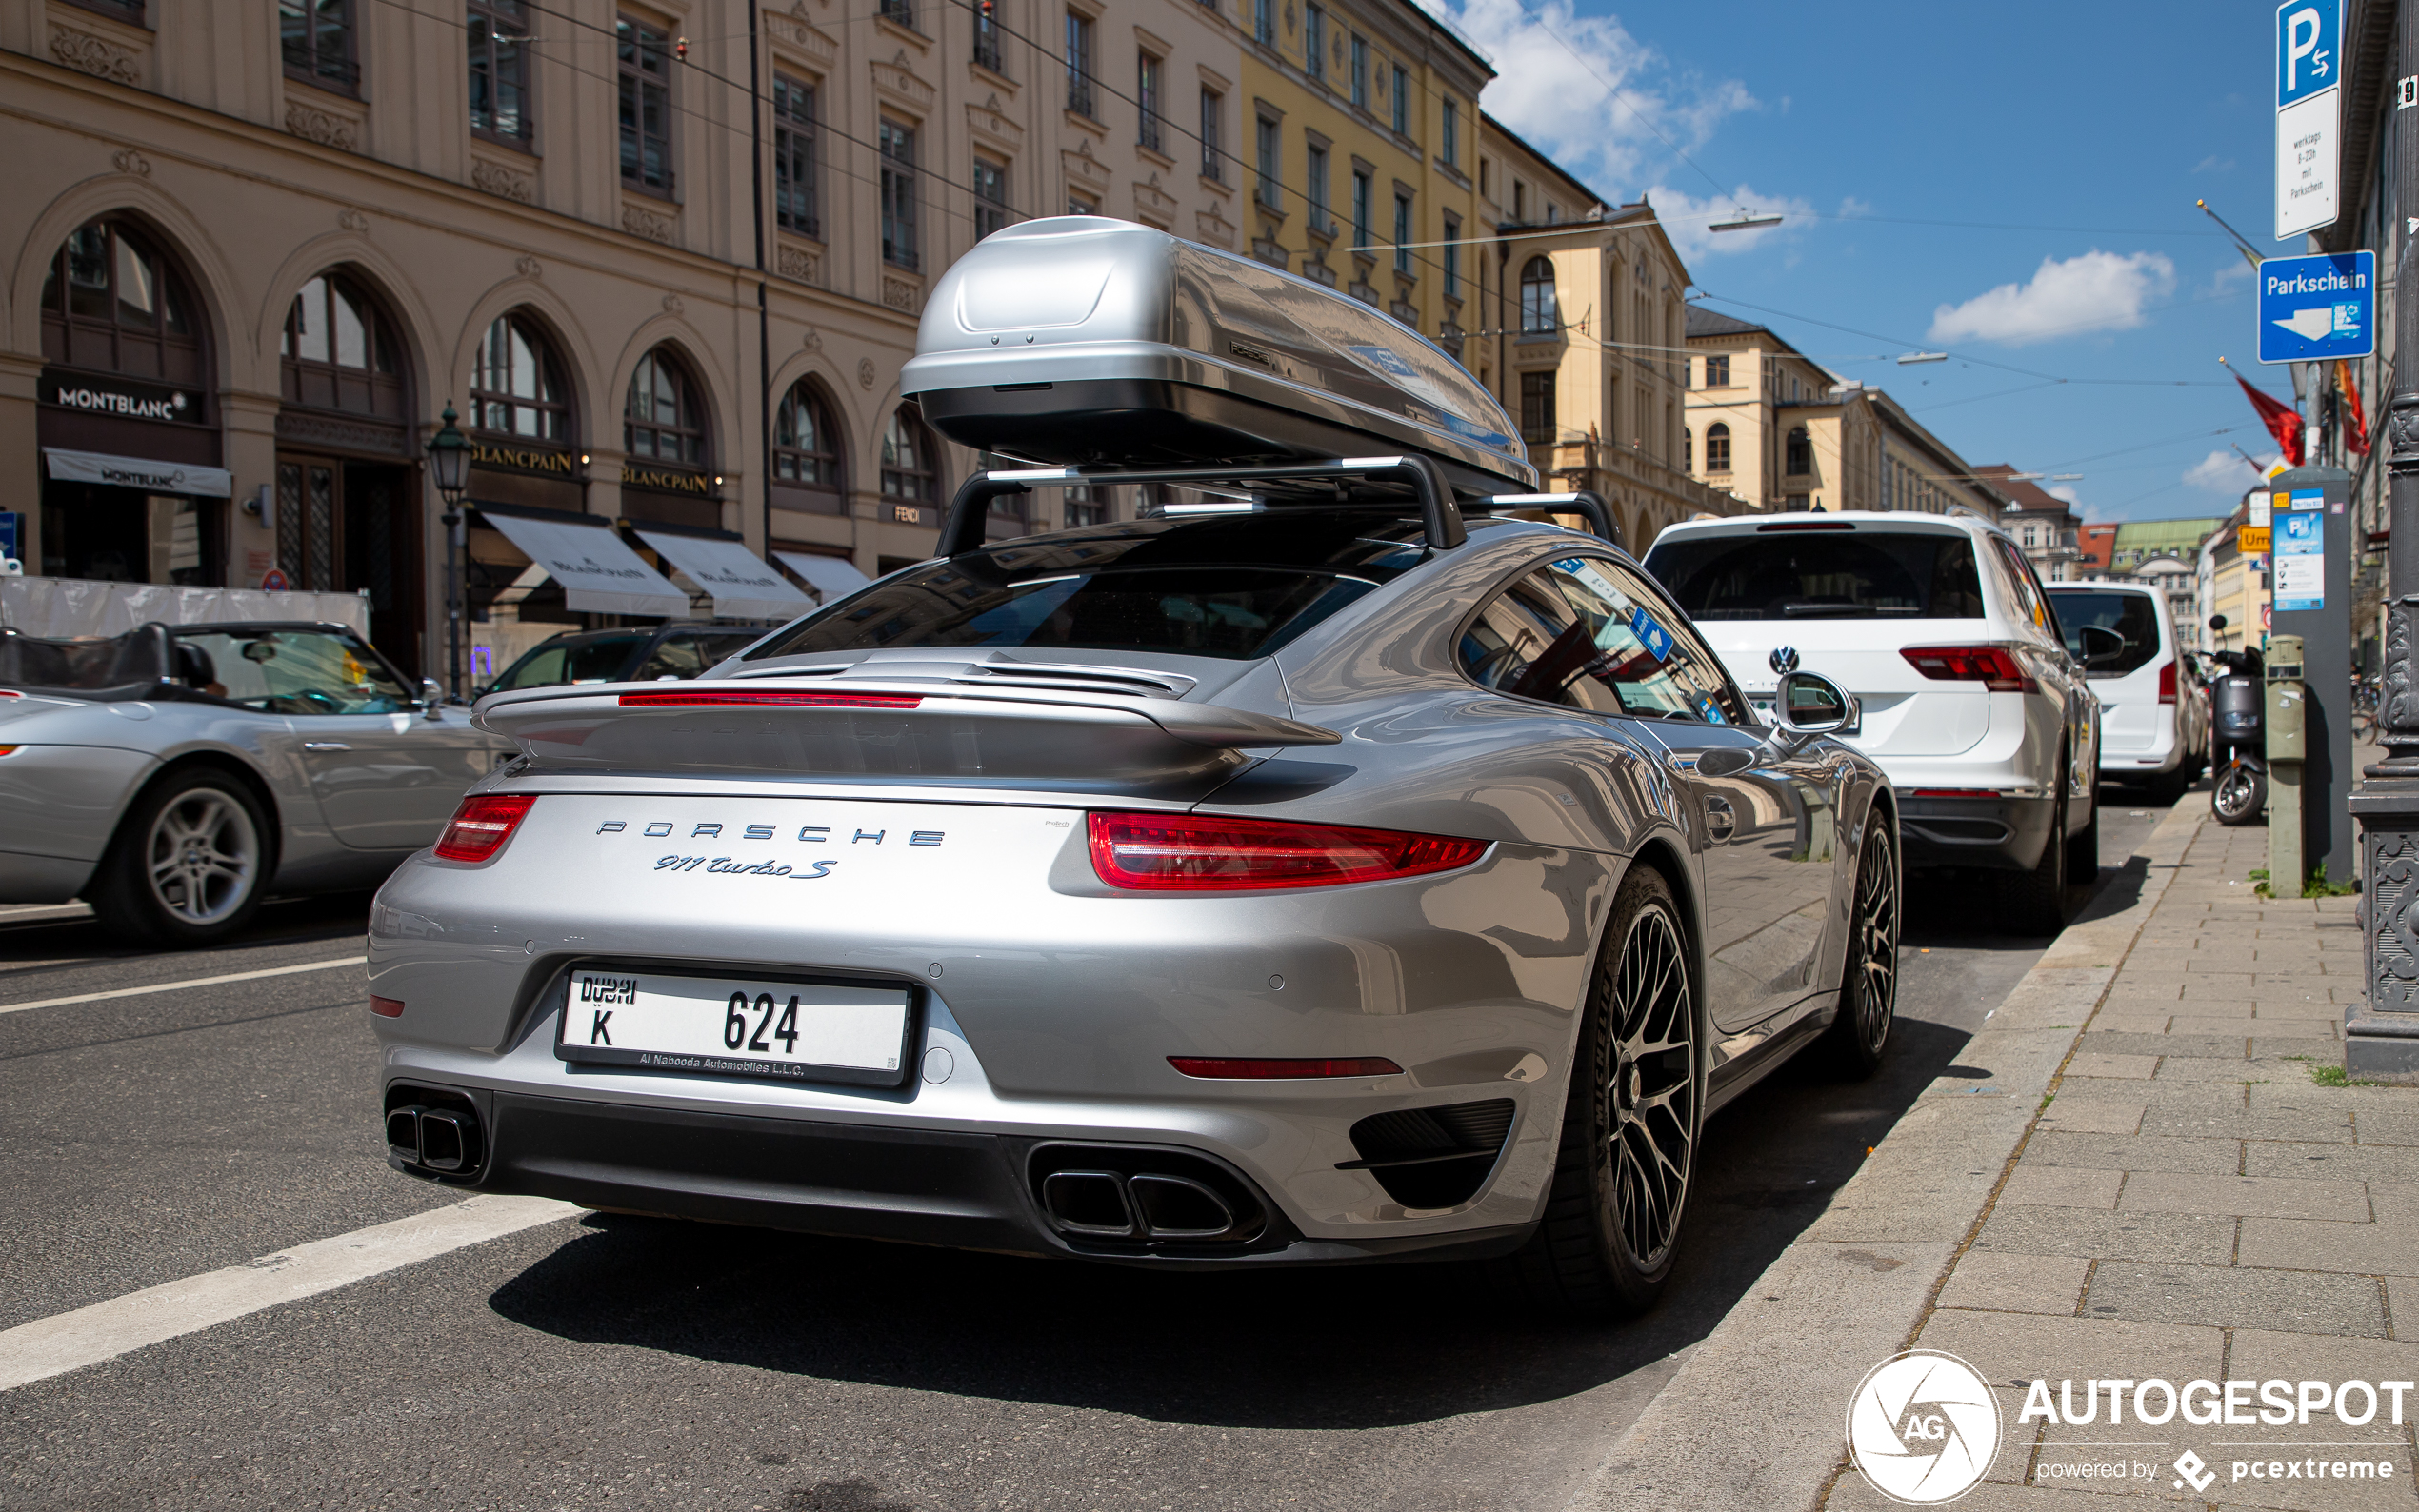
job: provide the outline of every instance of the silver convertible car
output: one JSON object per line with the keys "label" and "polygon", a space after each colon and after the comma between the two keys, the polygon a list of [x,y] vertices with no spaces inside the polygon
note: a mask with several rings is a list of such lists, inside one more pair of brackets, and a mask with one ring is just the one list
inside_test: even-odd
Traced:
{"label": "silver convertible car", "polygon": [[466,789],[512,746],[472,726],[467,708],[444,709],[425,687],[417,695],[380,654],[343,625],[282,622],[141,627],[117,637],[52,642],[0,628],[0,904],[37,904],[85,898],[105,926],[127,938],[180,946],[206,944],[241,928],[268,894],[371,888],[402,859],[435,840]]}

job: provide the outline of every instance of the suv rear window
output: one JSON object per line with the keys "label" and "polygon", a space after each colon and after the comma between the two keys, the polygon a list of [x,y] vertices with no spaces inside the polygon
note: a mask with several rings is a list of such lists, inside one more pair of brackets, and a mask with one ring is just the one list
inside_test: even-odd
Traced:
{"label": "suv rear window", "polygon": [[1985,611],[1971,541],[1962,534],[1861,529],[1828,532],[1792,530],[1750,535],[1710,535],[1671,540],[1655,547],[1645,563],[1694,620],[1705,621],[1800,618],[1983,618]]}
{"label": "suv rear window", "polygon": [[2079,660],[2083,655],[2080,633],[2082,626],[2098,626],[2114,631],[2126,641],[2123,659],[2092,669],[2093,676],[2123,676],[2147,666],[2160,651],[2160,636],[2153,601],[2146,594],[2102,590],[2051,588],[2049,592],[2069,652]]}
{"label": "suv rear window", "polygon": [[749,653],[749,661],[815,652],[928,647],[1128,649],[1242,660],[1269,656],[1315,624],[1425,559],[1420,523],[1359,512],[1289,511],[1140,521],[1011,542],[912,567],[830,605]]}

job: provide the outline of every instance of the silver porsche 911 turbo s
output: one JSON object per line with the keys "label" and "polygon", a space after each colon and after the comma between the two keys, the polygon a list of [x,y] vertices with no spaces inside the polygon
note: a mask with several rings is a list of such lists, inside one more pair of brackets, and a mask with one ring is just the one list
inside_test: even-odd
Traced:
{"label": "silver porsche 911 turbo s", "polygon": [[[523,754],[471,791],[440,844],[399,867],[372,907],[370,972],[390,1163],[425,1179],[632,1212],[1167,1267],[1503,1256],[1541,1295],[1575,1312],[1621,1311],[1649,1303],[1673,1263],[1706,1117],[1801,1048],[1818,1044],[1853,1075],[1877,1065],[1891,1028],[1898,931],[1896,817],[1875,766],[1828,735],[1854,706],[1820,675],[1795,673],[1763,725],[1670,599],[1611,541],[1510,516],[1522,473],[1458,444],[1504,418],[1464,377],[1452,447],[1367,415],[1353,422],[1404,455],[1305,461],[1317,439],[1225,388],[1206,399],[1137,383],[1130,404],[1170,408],[1140,454],[1070,456],[1049,437],[1098,434],[1029,407],[1027,456],[1064,467],[976,475],[953,503],[940,555],[821,608],[693,682],[548,687],[488,696],[475,717]],[[1168,434],[1268,435],[1205,499],[1150,518],[981,545],[987,494],[1110,476],[1202,482],[1215,468],[1169,472]],[[1329,293],[1255,265],[1210,270],[1232,285],[1187,294],[1182,258],[1223,256],[1161,237],[1133,277],[1177,280],[1197,349],[1256,288],[1312,308]],[[1289,356],[1269,296],[1246,360]],[[932,304],[981,329],[981,302],[944,282]],[[1387,326],[1352,347],[1420,339]]]}

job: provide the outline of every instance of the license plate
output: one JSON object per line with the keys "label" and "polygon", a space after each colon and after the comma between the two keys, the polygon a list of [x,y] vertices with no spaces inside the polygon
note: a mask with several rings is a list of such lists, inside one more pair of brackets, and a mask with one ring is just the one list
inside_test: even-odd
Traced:
{"label": "license plate", "polygon": [[893,1086],[903,1084],[912,1006],[910,990],[763,978],[732,978],[596,968],[573,968],[558,1027],[557,1057],[567,1062],[692,1074]]}

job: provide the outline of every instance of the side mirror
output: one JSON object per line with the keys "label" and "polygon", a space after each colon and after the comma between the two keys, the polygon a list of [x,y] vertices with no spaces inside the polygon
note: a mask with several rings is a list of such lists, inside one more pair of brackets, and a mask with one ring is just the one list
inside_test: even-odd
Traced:
{"label": "side mirror", "polygon": [[1785,673],[1778,685],[1772,715],[1782,735],[1801,741],[1844,730],[1857,722],[1858,706],[1853,696],[1821,674],[1806,671]]}
{"label": "side mirror", "polygon": [[2222,632],[2227,628],[2229,622],[2227,617],[2222,614],[2211,615],[2208,623],[2209,629],[2216,632]]}
{"label": "side mirror", "polygon": [[2116,631],[2102,626],[2087,625],[2079,627],[2078,634],[2082,648],[2081,661],[2087,669],[2111,665],[2123,659],[2126,649],[2125,638]]}

